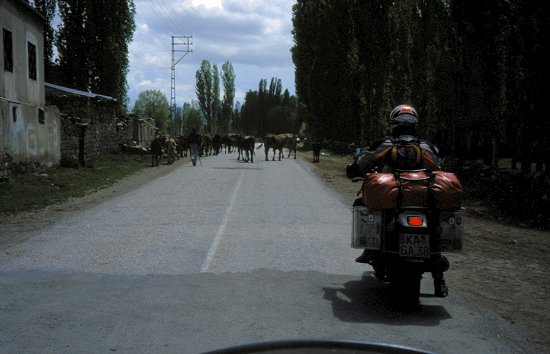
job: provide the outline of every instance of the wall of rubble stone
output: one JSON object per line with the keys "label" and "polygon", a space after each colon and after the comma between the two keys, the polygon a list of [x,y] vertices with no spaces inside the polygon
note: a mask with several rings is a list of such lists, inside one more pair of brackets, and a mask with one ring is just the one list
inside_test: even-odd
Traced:
{"label": "wall of rubble stone", "polygon": [[132,121],[129,117],[117,114],[117,108],[115,102],[99,98],[93,98],[70,95],[47,97],[48,104],[56,105],[62,114],[61,123],[61,166],[71,166],[86,165],[90,163],[102,153],[118,151],[120,146],[131,141],[133,132]]}

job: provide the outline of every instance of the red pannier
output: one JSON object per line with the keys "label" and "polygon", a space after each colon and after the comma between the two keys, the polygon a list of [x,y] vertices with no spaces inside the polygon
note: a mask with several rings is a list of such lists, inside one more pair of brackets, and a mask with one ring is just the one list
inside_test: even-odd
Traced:
{"label": "red pannier", "polygon": [[395,174],[393,173],[373,173],[368,175],[362,187],[363,201],[369,210],[382,210],[395,208],[398,204],[402,207],[413,206],[424,207],[428,207],[431,199],[433,201],[433,206],[438,209],[445,210],[455,210],[460,208],[462,204],[462,187],[460,182],[456,176],[452,173],[441,171],[435,171],[431,173],[420,171],[406,171]]}
{"label": "red pannier", "polygon": [[463,188],[460,181],[454,173],[442,171],[433,171],[434,179],[431,185],[431,190],[433,194],[435,206],[436,208],[444,210],[457,210],[462,206],[463,196]]}
{"label": "red pannier", "polygon": [[394,208],[397,204],[399,193],[399,187],[396,179],[393,173],[372,173],[367,175],[367,177],[362,186],[362,195],[363,201],[369,210],[381,210]]}

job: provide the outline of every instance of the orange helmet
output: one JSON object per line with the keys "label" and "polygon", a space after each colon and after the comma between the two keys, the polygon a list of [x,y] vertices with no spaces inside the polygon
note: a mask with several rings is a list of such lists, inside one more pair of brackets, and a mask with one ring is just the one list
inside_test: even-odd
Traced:
{"label": "orange helmet", "polygon": [[418,122],[418,114],[414,107],[406,104],[402,104],[395,107],[391,112],[389,116],[389,123],[391,130],[392,128],[393,135],[408,134],[414,134],[416,126]]}

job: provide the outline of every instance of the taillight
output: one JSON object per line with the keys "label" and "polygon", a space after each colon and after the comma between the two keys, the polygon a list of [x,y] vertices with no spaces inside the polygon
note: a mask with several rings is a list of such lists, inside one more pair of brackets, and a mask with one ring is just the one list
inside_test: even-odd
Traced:
{"label": "taillight", "polygon": [[415,216],[407,216],[407,224],[410,226],[416,227],[420,227],[424,225],[425,224],[425,220],[423,216],[419,216],[413,215]]}

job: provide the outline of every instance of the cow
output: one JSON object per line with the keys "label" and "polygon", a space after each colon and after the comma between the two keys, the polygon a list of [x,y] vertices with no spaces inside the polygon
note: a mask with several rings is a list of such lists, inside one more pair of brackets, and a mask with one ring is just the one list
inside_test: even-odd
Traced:
{"label": "cow", "polygon": [[249,162],[253,163],[253,157],[255,153],[254,151],[255,143],[255,138],[252,136],[246,136],[244,137],[239,137],[238,139],[238,143],[239,157],[240,157],[242,153],[242,160],[245,162],[251,161]]}
{"label": "cow", "polygon": [[168,159],[168,164],[171,164],[176,160],[177,156],[177,144],[175,139],[173,138],[167,138],[165,141],[164,146]]}
{"label": "cow", "polygon": [[298,136],[296,135],[291,133],[288,133],[284,134],[280,134],[284,136],[284,147],[288,149],[288,154],[287,158],[290,158],[291,153],[294,152],[294,159],[296,159],[296,155]]}
{"label": "cow", "polygon": [[163,152],[164,143],[165,141],[165,137],[161,136],[157,136],[156,138],[151,141],[150,148],[152,156],[152,167],[157,166],[159,166],[160,162]]}
{"label": "cow", "polygon": [[312,146],[313,156],[313,161],[314,163],[318,163],[319,161],[321,146],[321,145],[318,141],[314,141],[311,145]]}
{"label": "cow", "polygon": [[221,135],[217,133],[216,133],[213,138],[212,141],[212,145],[214,152],[215,155],[218,155],[220,151],[221,147]]}
{"label": "cow", "polygon": [[231,141],[228,135],[224,135],[221,137],[221,141],[222,149],[224,145],[225,147],[225,153],[231,153]]}
{"label": "cow", "polygon": [[180,135],[176,138],[177,146],[177,153],[179,157],[187,157],[187,153],[189,146],[188,147],[187,137]]}
{"label": "cow", "polygon": [[239,161],[241,154],[241,152],[238,147],[241,136],[238,134],[232,133],[227,136],[227,138],[229,146],[229,151],[230,153],[234,150],[232,149],[234,146],[238,153],[238,158],[237,158]]}
{"label": "cow", "polygon": [[282,135],[266,134],[263,139],[263,143],[265,152],[265,157],[266,161],[269,161],[268,157],[269,153],[269,149],[273,149],[273,156],[272,161],[276,160],[275,159],[276,151],[279,150],[279,161],[281,160],[283,153],[283,149],[285,142],[285,137]]}
{"label": "cow", "polygon": [[199,149],[201,157],[203,155],[207,156],[212,154],[212,136],[209,134],[203,134],[201,137],[201,145]]}

